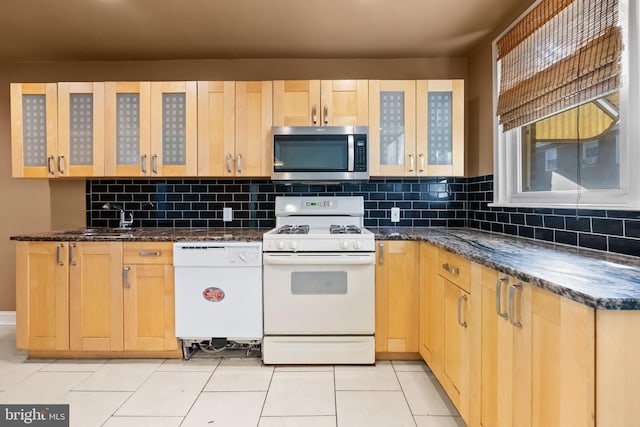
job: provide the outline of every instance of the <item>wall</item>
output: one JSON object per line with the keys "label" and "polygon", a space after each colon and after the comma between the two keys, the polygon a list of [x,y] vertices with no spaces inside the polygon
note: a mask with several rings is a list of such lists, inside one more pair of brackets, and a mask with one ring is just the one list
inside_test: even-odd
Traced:
{"label": "wall", "polygon": [[365,78],[378,79],[424,79],[467,78],[466,58],[451,59],[393,59],[385,60],[363,59],[326,60],[314,59],[295,60],[281,59],[141,61],[26,63],[14,64],[0,63],[0,194],[4,203],[0,216],[0,310],[15,310],[15,244],[8,239],[14,234],[85,226],[85,188],[83,180],[69,181],[25,180],[11,178],[10,119],[9,82],[97,81],[114,80],[225,80],[326,79]]}

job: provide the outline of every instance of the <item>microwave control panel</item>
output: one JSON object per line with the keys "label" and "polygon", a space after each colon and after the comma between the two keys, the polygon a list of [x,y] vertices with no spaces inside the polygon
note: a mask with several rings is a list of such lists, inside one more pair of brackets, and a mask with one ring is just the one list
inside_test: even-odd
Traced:
{"label": "microwave control panel", "polygon": [[366,136],[362,135],[355,135],[355,142],[354,165],[354,172],[367,172],[367,151]]}

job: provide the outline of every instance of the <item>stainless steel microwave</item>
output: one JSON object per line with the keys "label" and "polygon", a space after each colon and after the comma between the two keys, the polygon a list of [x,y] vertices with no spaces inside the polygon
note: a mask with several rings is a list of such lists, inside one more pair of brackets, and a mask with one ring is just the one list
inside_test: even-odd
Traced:
{"label": "stainless steel microwave", "polygon": [[313,126],[295,127],[272,127],[273,163],[271,178],[275,181],[306,182],[326,182],[365,181],[369,179],[369,161],[368,126]]}

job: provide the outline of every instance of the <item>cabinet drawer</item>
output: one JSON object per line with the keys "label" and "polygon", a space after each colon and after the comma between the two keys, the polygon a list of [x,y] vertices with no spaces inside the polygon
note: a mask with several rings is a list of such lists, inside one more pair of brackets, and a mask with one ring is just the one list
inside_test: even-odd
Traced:
{"label": "cabinet drawer", "polygon": [[173,264],[173,242],[132,242],[124,244],[124,264]]}
{"label": "cabinet drawer", "polygon": [[470,261],[450,252],[441,249],[438,254],[438,274],[469,293],[471,292],[470,285]]}

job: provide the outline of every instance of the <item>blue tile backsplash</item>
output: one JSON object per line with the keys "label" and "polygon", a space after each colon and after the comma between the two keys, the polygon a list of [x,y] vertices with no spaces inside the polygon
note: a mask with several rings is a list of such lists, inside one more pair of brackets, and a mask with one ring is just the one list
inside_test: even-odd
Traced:
{"label": "blue tile backsplash", "polygon": [[[425,178],[379,179],[359,184],[317,185],[297,184],[291,185],[277,184],[265,179],[190,179],[150,180],[146,179],[88,180],[86,187],[87,227],[118,226],[118,212],[100,209],[105,202],[120,203],[126,210],[134,213],[134,227],[250,227],[271,228],[275,225],[274,204],[275,196],[331,196],[362,195],[365,201],[365,227],[385,227],[394,225],[390,222],[390,207],[401,208],[401,220],[397,226],[410,227],[467,227],[528,238],[636,256],[640,256],[640,211],[630,211],[534,208],[497,208],[487,206],[493,199],[493,175],[470,178]],[[233,209],[234,221],[227,223],[222,222],[222,210],[225,206]]]}

